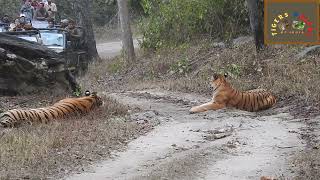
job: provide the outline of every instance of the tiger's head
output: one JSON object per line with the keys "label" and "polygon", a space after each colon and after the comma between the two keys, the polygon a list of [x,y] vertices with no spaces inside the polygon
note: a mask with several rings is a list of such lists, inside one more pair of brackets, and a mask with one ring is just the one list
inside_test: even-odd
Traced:
{"label": "tiger's head", "polygon": [[228,75],[226,72],[224,75],[215,73],[212,77],[211,82],[211,86],[213,89],[213,91],[215,91],[220,87],[222,87],[228,84],[226,80],[226,79],[228,76]]}
{"label": "tiger's head", "polygon": [[97,92],[95,92],[89,93],[91,92],[87,90],[86,92],[85,90],[85,96],[88,96],[94,99],[94,104],[98,107],[102,105],[103,105],[103,101],[102,98],[97,95]]}

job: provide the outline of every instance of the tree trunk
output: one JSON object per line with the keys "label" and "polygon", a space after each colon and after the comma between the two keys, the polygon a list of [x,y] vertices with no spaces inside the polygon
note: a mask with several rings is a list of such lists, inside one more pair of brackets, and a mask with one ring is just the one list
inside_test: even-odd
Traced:
{"label": "tree trunk", "polygon": [[251,28],[254,34],[254,38],[255,42],[256,50],[258,52],[263,49],[264,45],[264,33],[263,26],[264,28],[263,21],[263,17],[264,13],[263,10],[263,6],[261,6],[261,2],[258,2],[261,0],[246,0],[248,8],[250,21]]}
{"label": "tree trunk", "polygon": [[123,53],[125,59],[129,61],[135,61],[135,54],[134,50],[132,34],[130,26],[129,15],[128,4],[128,0],[118,0],[118,4],[120,20],[122,35]]}
{"label": "tree trunk", "polygon": [[75,7],[75,12],[78,12],[78,22],[81,27],[85,30],[84,36],[85,42],[85,50],[88,54],[90,60],[99,59],[99,56],[97,51],[96,44],[93,27],[92,20],[92,0],[79,0],[74,2]]}

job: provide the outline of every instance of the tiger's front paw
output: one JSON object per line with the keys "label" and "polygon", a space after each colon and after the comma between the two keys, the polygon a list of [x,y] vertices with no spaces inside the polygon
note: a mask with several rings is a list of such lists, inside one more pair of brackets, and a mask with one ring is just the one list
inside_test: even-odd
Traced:
{"label": "tiger's front paw", "polygon": [[198,108],[196,107],[192,107],[189,111],[190,114],[193,114],[198,112]]}

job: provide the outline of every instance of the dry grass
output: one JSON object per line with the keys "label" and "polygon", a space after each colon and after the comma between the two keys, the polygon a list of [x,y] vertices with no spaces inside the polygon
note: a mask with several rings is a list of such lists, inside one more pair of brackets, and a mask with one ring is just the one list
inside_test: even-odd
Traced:
{"label": "dry grass", "polygon": [[318,180],[320,176],[320,171],[319,173],[320,165],[319,159],[320,155],[320,150],[318,149],[312,149],[314,150],[309,150],[298,155],[296,159],[294,160],[294,164],[296,165],[298,170],[296,180],[304,179],[309,180]]}
{"label": "dry grass", "polygon": [[[278,105],[296,105],[291,111],[305,118],[314,115],[319,115],[319,109],[320,93],[320,52],[314,52],[300,60],[294,57],[305,48],[301,46],[271,46],[267,47],[263,54],[256,55],[253,42],[247,43],[237,47],[229,46],[225,48],[216,47],[214,43],[207,41],[199,41],[191,45],[187,44],[181,45],[180,47],[164,49],[154,53],[140,51],[137,57],[137,62],[132,63],[124,61],[119,57],[112,59],[108,59],[90,66],[91,71],[85,77],[82,83],[84,87],[96,87],[98,90],[119,91],[158,88],[174,91],[193,92],[210,96],[209,79],[214,72],[222,73],[227,71],[230,76],[229,79],[235,88],[246,90],[257,88],[264,88],[270,90],[278,97],[279,101]],[[302,175],[300,179],[317,179],[319,165],[314,165],[314,162],[319,161],[316,157],[319,157],[319,150],[317,149],[309,153],[305,153],[295,162],[302,164],[299,166]],[[87,83],[89,79],[93,80],[97,83]],[[312,106],[315,108],[308,108]]]}
{"label": "dry grass", "polygon": [[[258,88],[263,88],[268,89],[275,93],[281,100],[293,97],[300,99],[307,103],[318,102],[320,99],[320,64],[319,52],[314,53],[301,60],[294,58],[304,47],[295,46],[268,47],[263,54],[257,56],[252,42],[236,47],[222,48],[214,47],[214,44],[207,41],[201,41],[191,45],[187,44],[174,49],[164,49],[152,54],[140,52],[137,63],[129,63],[124,61],[118,57],[114,59],[109,59],[102,62],[96,70],[97,65],[92,66],[96,69],[87,75],[89,79],[94,78],[98,82],[97,86],[106,87],[113,90],[138,89],[157,87],[175,91],[194,92],[201,94],[210,94],[208,86],[208,80],[214,72],[227,72],[230,74],[229,81],[237,88],[243,90]],[[108,72],[102,77],[101,72]]]}
{"label": "dry grass", "polygon": [[[84,171],[86,166],[97,160],[108,157],[110,151],[123,146],[129,140],[146,131],[146,128],[142,130],[141,125],[129,121],[125,118],[128,111],[127,107],[118,103],[114,100],[107,97],[103,97],[105,105],[101,108],[97,109],[85,116],[71,118],[52,122],[45,124],[24,125],[18,128],[6,129],[0,129],[0,179],[15,179],[26,178],[37,179],[58,178],[75,171]],[[33,97],[18,98],[20,102],[16,103],[11,103],[12,98],[8,98],[11,104],[7,106],[17,107],[21,103],[21,99],[33,99],[37,100],[43,98]],[[31,106],[36,107],[40,105],[39,104]],[[43,106],[47,103],[43,101]],[[2,97],[2,100],[6,99]]]}

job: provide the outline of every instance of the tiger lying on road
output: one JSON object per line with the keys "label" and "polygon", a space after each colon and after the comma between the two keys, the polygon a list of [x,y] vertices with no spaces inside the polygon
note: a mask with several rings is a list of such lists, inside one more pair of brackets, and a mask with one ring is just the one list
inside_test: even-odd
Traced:
{"label": "tiger lying on road", "polygon": [[213,96],[212,101],[206,103],[199,106],[193,107],[190,109],[190,113],[194,113],[203,112],[209,110],[216,110],[221,109],[227,107],[232,107],[243,110],[248,111],[254,112],[267,109],[272,107],[276,102],[276,97],[271,94],[272,93],[265,91],[267,90],[259,89],[249,91],[241,92],[233,88],[226,80],[227,74],[223,75],[215,74],[212,81],[213,92]]}
{"label": "tiger lying on road", "polygon": [[87,113],[93,109],[93,108],[98,107],[102,105],[102,101],[100,97],[95,93],[90,94],[90,92],[86,90],[85,97],[75,98],[68,98],[61,100],[53,105],[48,107],[33,109],[16,109],[10,110],[0,114],[0,127],[13,127],[19,124],[24,121],[33,123],[34,122],[39,122],[46,123],[51,120],[55,119],[59,119],[63,118],[80,113]]}

